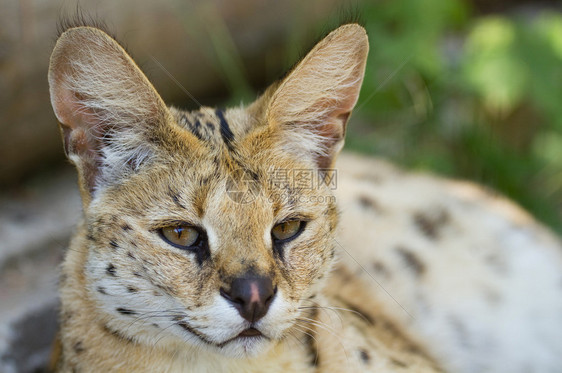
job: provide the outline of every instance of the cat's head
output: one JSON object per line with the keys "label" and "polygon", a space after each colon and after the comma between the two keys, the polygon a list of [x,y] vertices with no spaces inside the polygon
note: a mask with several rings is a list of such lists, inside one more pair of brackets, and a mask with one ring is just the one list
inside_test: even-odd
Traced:
{"label": "cat's head", "polygon": [[80,248],[85,251],[85,292],[97,307],[95,311],[110,330],[137,343],[192,344],[232,356],[254,356],[290,334],[314,307],[314,299],[331,267],[336,243],[332,240],[338,214],[331,191],[336,175],[330,168],[343,144],[346,122],[356,102],[362,82],[368,46],[365,30],[354,23],[338,28],[321,41],[284,79],[272,86],[249,107],[224,110],[205,108],[189,113],[166,107],[152,85],[120,45],[101,30],[90,27],[72,27],[61,35],[52,54],[49,75],[51,101],[60,124],[66,154],[77,167],[84,208],[85,232]]}

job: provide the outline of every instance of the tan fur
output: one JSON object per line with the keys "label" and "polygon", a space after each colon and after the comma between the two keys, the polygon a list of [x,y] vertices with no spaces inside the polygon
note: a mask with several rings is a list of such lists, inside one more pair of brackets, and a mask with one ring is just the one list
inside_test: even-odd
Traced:
{"label": "tan fur", "polygon": [[[390,264],[377,262],[387,251],[372,246],[380,223],[369,213],[379,211],[373,196],[381,179],[391,180],[397,171],[387,166],[344,157],[338,173],[328,170],[343,144],[346,123],[359,94],[368,47],[365,31],[355,24],[340,27],[319,43],[283,81],[275,84],[247,108],[235,108],[224,111],[205,107],[191,113],[165,107],[152,86],[122,48],[102,31],[88,27],[72,28],[61,35],[53,52],[49,74],[52,104],[61,126],[67,154],[78,170],[85,214],[71,242],[61,270],[61,356],[56,365],[59,372],[339,372],[348,371],[397,372],[438,372],[440,366],[455,367],[440,350],[424,344],[423,316],[416,303],[392,281],[382,287],[376,269],[390,271]],[[254,326],[266,337],[245,340],[235,337],[250,325],[221,296],[219,291],[247,272],[269,277],[278,290],[269,310]],[[158,229],[183,221],[206,230],[208,251],[186,251],[167,244],[158,234]],[[313,177],[338,177],[337,201],[343,208],[341,236],[335,236],[339,213],[330,186],[317,181],[313,188],[299,187],[296,170],[312,171]],[[271,231],[275,224],[289,219],[307,221],[302,233],[279,249],[272,241]],[[462,193],[459,187],[431,180],[426,187]],[[283,182],[272,182],[272,175],[282,175],[291,170]],[[387,298],[382,290],[386,285],[399,300]],[[380,201],[382,210],[393,210],[392,202]],[[468,199],[460,195],[451,196],[452,204]],[[359,262],[344,256],[347,249]],[[500,219],[517,221],[510,213]],[[341,257],[333,272],[336,257]],[[401,237],[394,230],[391,237]]]}

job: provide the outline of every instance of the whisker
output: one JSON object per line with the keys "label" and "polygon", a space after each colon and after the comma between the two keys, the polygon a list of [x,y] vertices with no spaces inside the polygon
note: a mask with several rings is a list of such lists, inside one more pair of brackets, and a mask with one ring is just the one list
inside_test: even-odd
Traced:
{"label": "whisker", "polygon": [[338,311],[344,311],[352,313],[358,316],[368,323],[372,323],[372,321],[359,311],[345,308],[341,307],[329,306],[302,306],[298,309],[316,308],[324,310],[329,310],[333,311],[338,315],[340,316],[340,320],[341,320],[341,316]]}
{"label": "whisker", "polygon": [[[336,333],[329,330],[321,327],[322,329],[327,331],[328,332],[333,336],[334,336],[338,343],[341,347],[345,355],[347,360],[349,360],[349,356],[347,352],[346,348],[342,342],[342,338]],[[315,333],[315,330],[306,325],[300,325],[300,327]],[[310,324],[317,326],[319,326],[312,323]],[[298,321],[302,321],[304,320],[300,320]],[[315,341],[317,341],[316,338]]]}
{"label": "whisker", "polygon": [[[335,336],[339,337],[334,329],[330,326],[324,322],[317,320],[312,319],[304,317],[299,317],[298,320],[305,322],[324,328],[325,330],[333,332]],[[343,322],[341,325],[343,329]]]}
{"label": "whisker", "polygon": [[[166,331],[175,325],[177,325],[174,323],[172,323],[166,327],[162,329],[157,333],[155,337],[159,337],[158,336]],[[155,348],[158,343],[164,338],[167,336],[165,335],[164,335],[156,341],[153,345],[153,348]]]}

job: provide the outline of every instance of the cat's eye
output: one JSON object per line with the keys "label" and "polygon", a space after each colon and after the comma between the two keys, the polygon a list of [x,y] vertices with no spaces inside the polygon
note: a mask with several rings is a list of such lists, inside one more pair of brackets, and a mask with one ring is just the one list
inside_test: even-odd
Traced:
{"label": "cat's eye", "polygon": [[161,235],[164,239],[166,241],[174,246],[185,249],[187,249],[195,245],[199,242],[200,235],[199,231],[195,228],[191,226],[187,225],[175,225],[162,228],[160,230]]}
{"label": "cat's eye", "polygon": [[286,241],[294,238],[301,232],[304,227],[305,222],[296,220],[290,220],[278,224],[274,226],[271,232],[273,239],[277,241]]}

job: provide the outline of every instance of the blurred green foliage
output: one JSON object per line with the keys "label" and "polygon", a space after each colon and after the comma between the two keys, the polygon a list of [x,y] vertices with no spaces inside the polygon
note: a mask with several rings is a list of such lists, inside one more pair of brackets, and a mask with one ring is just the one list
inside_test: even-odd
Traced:
{"label": "blurred green foliage", "polygon": [[[517,201],[539,219],[562,234],[562,15],[554,10],[527,9],[519,12],[482,16],[476,15],[468,0],[382,0],[359,2],[357,11],[369,34],[371,48],[363,89],[348,131],[346,149],[383,156],[408,168],[429,170],[452,177],[472,180],[484,184]],[[309,25],[307,19],[296,14],[284,51],[288,61],[294,61],[306,37],[304,31],[320,33],[327,25]]]}
{"label": "blurred green foliage", "polygon": [[453,177],[473,180],[491,187],[517,201],[541,220],[562,234],[562,15],[552,10],[476,17],[467,2],[458,0],[405,0],[370,2],[360,9],[370,36],[371,49],[365,81],[354,119],[349,129],[348,148],[385,156],[407,167],[434,171]]}

